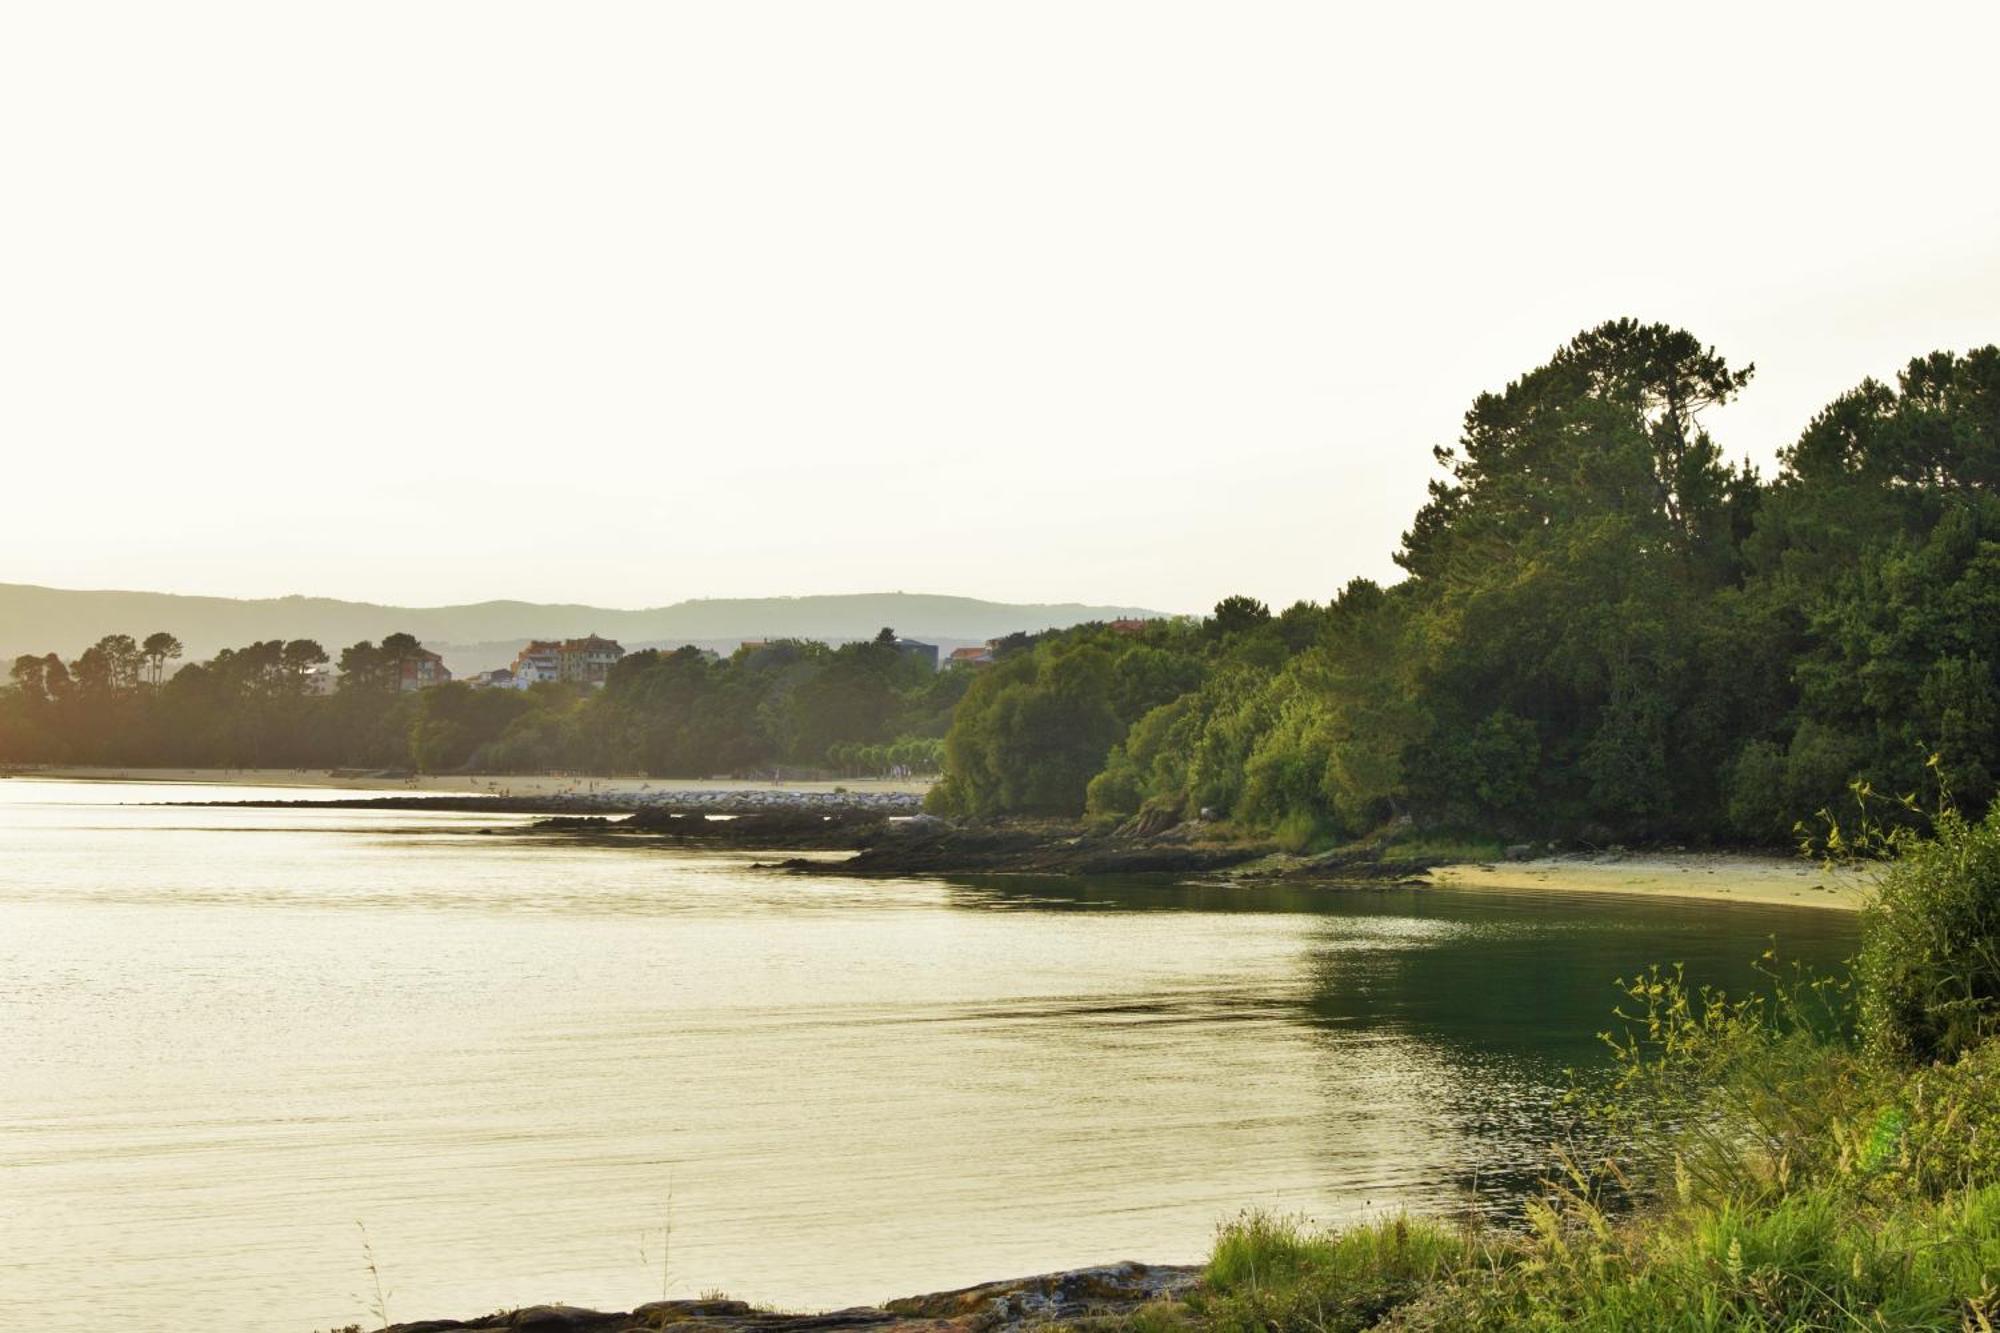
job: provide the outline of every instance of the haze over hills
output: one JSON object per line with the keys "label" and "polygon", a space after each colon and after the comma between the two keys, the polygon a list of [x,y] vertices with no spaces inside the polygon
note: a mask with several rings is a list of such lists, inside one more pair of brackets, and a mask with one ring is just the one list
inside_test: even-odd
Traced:
{"label": "haze over hills", "polygon": [[691,600],[656,608],[626,609],[502,600],[443,607],[400,607],[305,596],[241,599],[133,591],[59,589],[21,584],[0,584],[0,663],[25,653],[57,652],[70,659],[106,634],[170,631],[183,641],[187,660],[201,660],[221,649],[274,638],[312,638],[337,657],[341,646],[406,630],[446,657],[450,669],[461,674],[504,664],[524,639],[597,633],[620,640],[628,649],[691,642],[725,651],[744,639],[792,637],[838,642],[868,637],[887,625],[903,635],[949,646],[977,642],[1019,630],[1038,630],[1098,620],[1162,615],[1142,608],[1075,604],[1011,604],[944,595],[889,593]]}

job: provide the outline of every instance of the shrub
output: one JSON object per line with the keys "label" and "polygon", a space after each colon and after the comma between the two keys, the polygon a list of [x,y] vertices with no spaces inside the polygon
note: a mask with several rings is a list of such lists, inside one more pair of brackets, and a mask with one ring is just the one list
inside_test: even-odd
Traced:
{"label": "shrub", "polygon": [[1332,841],[1335,835],[1328,822],[1308,810],[1294,810],[1279,819],[1273,829],[1273,840],[1282,850],[1296,854],[1309,852]]}
{"label": "shrub", "polygon": [[1976,823],[1949,809],[1938,815],[1930,838],[1901,833],[1891,836],[1898,858],[1889,866],[1863,916],[1863,944],[1855,964],[1862,1023],[1870,1050],[1881,1056],[1919,1063],[1954,1059],[1989,1035],[2000,1015],[2000,807]]}

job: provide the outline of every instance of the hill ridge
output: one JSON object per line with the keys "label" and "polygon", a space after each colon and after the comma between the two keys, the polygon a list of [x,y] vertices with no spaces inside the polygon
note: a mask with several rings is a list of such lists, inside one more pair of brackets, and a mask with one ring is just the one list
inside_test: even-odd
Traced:
{"label": "hill ridge", "polygon": [[266,598],[235,598],[122,589],[65,589],[32,584],[0,583],[0,661],[53,651],[71,659],[104,634],[170,631],[183,640],[188,661],[262,638],[314,638],[333,653],[349,643],[406,630],[444,653],[454,672],[484,669],[511,657],[510,645],[535,637],[602,633],[632,645],[692,642],[714,648],[747,638],[791,637],[837,641],[870,636],[883,626],[948,646],[991,638],[1018,630],[1057,628],[1089,621],[1165,614],[1139,607],[1075,603],[1010,603],[948,594],[895,592],[784,595],[752,598],[698,598],[644,608],[599,607],[579,602],[542,603],[508,598],[425,607],[350,600],[298,593]]}

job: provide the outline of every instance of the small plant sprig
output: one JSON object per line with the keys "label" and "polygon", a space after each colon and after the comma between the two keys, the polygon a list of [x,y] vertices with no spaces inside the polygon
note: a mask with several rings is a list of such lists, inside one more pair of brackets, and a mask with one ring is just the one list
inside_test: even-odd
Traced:
{"label": "small plant sprig", "polygon": [[1876,791],[1871,781],[1858,777],[1847,784],[1854,810],[1848,823],[1829,806],[1816,811],[1813,823],[1802,821],[1794,825],[1801,855],[1829,867],[1894,859],[1910,839],[1957,811],[1940,753],[1927,750],[1924,766],[1936,793],[1930,806],[1914,791],[1891,798]]}
{"label": "small plant sprig", "polygon": [[356,1294],[353,1299],[366,1302],[366,1308],[381,1328],[387,1328],[391,1322],[389,1313],[388,1298],[394,1292],[385,1290],[380,1270],[365,1225],[357,1218],[356,1225],[360,1234],[364,1267],[369,1279],[371,1291],[366,1297]]}

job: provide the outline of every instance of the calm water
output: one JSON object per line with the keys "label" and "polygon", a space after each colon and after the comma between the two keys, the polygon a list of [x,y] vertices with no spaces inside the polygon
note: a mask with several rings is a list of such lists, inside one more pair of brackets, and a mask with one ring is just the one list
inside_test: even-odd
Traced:
{"label": "calm water", "polygon": [[1383,1207],[1454,1208],[1515,1178],[1544,1146],[1542,1110],[1564,1067],[1594,1059],[1617,975],[1650,960],[1684,960],[1699,978],[1738,983],[1771,934],[1794,956],[1830,963],[1852,947],[1851,919],[1802,909],[1442,891],[1258,892],[1187,885],[1006,880],[855,882],[753,871],[750,857],[536,843],[507,832],[512,820],[383,812],[160,809],[126,802],[299,793],[10,781],[0,796],[0,1328],[132,1327],[306,1330],[367,1319],[361,1221],[402,1320],[544,1300],[629,1308],[668,1287],[819,1308],[1114,1258],[1196,1259],[1219,1220],[1250,1204],[1336,1219]]}

